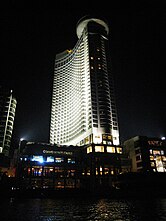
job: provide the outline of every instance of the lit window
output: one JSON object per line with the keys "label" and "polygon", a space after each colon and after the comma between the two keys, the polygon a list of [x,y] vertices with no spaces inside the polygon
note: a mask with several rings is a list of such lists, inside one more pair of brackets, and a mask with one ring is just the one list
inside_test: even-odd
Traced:
{"label": "lit window", "polygon": [[46,161],[49,162],[54,162],[54,157],[52,156],[48,156]]}
{"label": "lit window", "polygon": [[166,156],[162,156],[162,160],[165,161],[166,161]]}
{"label": "lit window", "polygon": [[153,150],[153,154],[156,155],[160,155],[160,151],[158,150]]}
{"label": "lit window", "polygon": [[114,170],[112,168],[110,172],[112,176],[113,174],[114,176]]}
{"label": "lit window", "polygon": [[33,156],[31,160],[32,161],[34,161],[42,163],[44,162],[43,156]]}
{"label": "lit window", "polygon": [[115,153],[115,147],[107,146],[107,152],[111,153]]}
{"label": "lit window", "polygon": [[164,151],[162,149],[161,151],[161,155],[164,155]]}
{"label": "lit window", "polygon": [[102,175],[103,171],[103,169],[100,165],[100,175]]}
{"label": "lit window", "polygon": [[87,147],[87,153],[93,152],[92,151],[92,147],[90,146],[91,147]]}
{"label": "lit window", "polygon": [[122,148],[121,147],[117,147],[117,153],[122,154]]}
{"label": "lit window", "polygon": [[150,160],[154,160],[154,156],[152,155],[150,155]]}
{"label": "lit window", "polygon": [[155,163],[153,162],[151,162],[151,167],[155,167]]}
{"label": "lit window", "polygon": [[55,161],[56,163],[60,163],[64,161],[64,159],[62,158],[57,158],[56,156]]}
{"label": "lit window", "polygon": [[68,158],[68,163],[74,164],[75,162],[75,160],[70,158]]}
{"label": "lit window", "polygon": [[156,161],[156,168],[158,172],[164,172],[165,170],[164,165],[163,167],[163,163],[161,157],[162,156],[156,156],[155,163]]}
{"label": "lit window", "polygon": [[90,170],[88,170],[87,173],[88,177],[90,174]]}
{"label": "lit window", "polygon": [[109,168],[104,168],[104,174],[107,175],[109,174]]}
{"label": "lit window", "polygon": [[141,159],[141,155],[137,155],[139,156],[136,156],[136,161],[142,160]]}
{"label": "lit window", "polygon": [[104,152],[104,146],[95,146],[95,152]]}

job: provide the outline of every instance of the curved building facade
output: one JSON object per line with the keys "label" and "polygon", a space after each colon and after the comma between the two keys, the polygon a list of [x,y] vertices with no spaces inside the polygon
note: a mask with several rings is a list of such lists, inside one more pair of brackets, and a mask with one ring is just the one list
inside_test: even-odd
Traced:
{"label": "curved building facade", "polygon": [[0,90],[0,153],[2,153],[6,156],[9,156],[9,154],[11,142],[12,135],[14,122],[16,107],[17,102],[15,98],[13,96],[12,91],[8,92],[4,91],[6,92]]}
{"label": "curved building facade", "polygon": [[76,29],[78,40],[75,46],[72,50],[68,50],[56,55],[55,64],[53,86],[50,132],[50,143],[53,143],[67,145],[82,145],[90,143],[98,143],[119,145],[119,133],[116,108],[115,103],[112,78],[109,46],[108,39],[109,29],[107,24],[105,21],[95,18],[85,17],[78,22]]}

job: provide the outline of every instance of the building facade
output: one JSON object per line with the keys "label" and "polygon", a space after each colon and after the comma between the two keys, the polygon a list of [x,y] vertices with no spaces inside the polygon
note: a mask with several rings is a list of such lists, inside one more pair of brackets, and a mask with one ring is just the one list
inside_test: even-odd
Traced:
{"label": "building facade", "polygon": [[1,87],[0,92],[0,154],[4,154],[3,155],[8,157],[9,156],[11,141],[13,129],[15,114],[17,101],[16,100],[13,96],[12,91],[3,91]]}
{"label": "building facade", "polygon": [[144,136],[136,136],[124,142],[124,152],[126,152],[129,156],[132,161],[132,172],[166,172],[166,141],[161,139],[162,138],[152,138]]}
{"label": "building facade", "polygon": [[69,145],[83,145],[92,143],[113,145],[119,145],[119,132],[113,85],[111,66],[109,42],[109,27],[105,21],[97,18],[85,17],[78,22],[76,29],[78,40],[76,44],[72,50],[67,50],[56,55],[54,73],[53,86],[50,131],[50,143],[54,144]]}
{"label": "building facade", "polygon": [[131,163],[129,159],[123,154],[123,150],[121,146],[111,145],[113,146],[95,144],[91,144],[83,146],[67,146],[53,145],[45,143],[41,143],[27,142],[23,150],[20,154],[18,158],[19,159],[16,171],[16,176],[20,182],[19,186],[23,188],[38,189],[38,188],[59,189],[76,189],[97,190],[101,191],[113,187],[116,182],[117,175],[123,172],[130,172],[131,168]]}

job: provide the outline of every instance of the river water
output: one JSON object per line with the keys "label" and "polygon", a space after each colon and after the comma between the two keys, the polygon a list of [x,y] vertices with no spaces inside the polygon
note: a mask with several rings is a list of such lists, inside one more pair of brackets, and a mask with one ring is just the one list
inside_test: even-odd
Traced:
{"label": "river water", "polygon": [[0,199],[0,220],[3,221],[145,221],[166,221],[166,198],[140,199],[108,199],[104,198],[98,199],[68,199],[70,198],[64,199],[17,199],[12,198],[8,199]]}

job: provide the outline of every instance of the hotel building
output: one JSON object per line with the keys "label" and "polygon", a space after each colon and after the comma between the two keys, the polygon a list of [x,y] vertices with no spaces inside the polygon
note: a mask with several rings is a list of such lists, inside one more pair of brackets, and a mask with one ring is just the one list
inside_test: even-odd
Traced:
{"label": "hotel building", "polygon": [[103,20],[91,17],[84,17],[77,23],[76,30],[78,40],[73,49],[65,51],[56,55],[54,73],[53,86],[50,131],[50,144],[71,145],[77,145],[79,146],[93,143],[98,144],[119,145],[119,132],[116,108],[113,87],[113,83],[111,67],[109,40],[109,28],[107,23]]}
{"label": "hotel building", "polygon": [[2,154],[7,157],[9,156],[9,154],[11,142],[12,135],[14,122],[16,107],[17,102],[15,98],[13,97],[12,90],[10,91],[3,91],[1,87],[0,90],[0,154]]}

